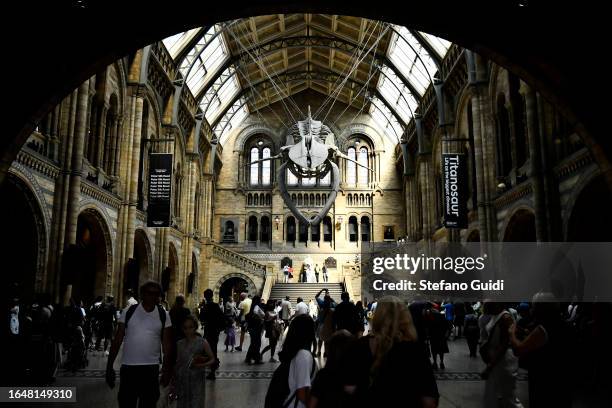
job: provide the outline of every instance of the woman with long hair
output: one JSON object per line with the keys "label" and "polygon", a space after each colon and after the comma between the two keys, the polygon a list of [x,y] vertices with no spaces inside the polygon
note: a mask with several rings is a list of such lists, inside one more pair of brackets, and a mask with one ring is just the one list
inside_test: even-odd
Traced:
{"label": "woman with long hair", "polygon": [[297,316],[292,320],[281,351],[279,355],[281,363],[290,364],[288,381],[289,389],[289,397],[285,402],[285,406],[291,406],[297,408],[306,408],[309,404],[311,383],[316,371],[316,365],[311,351],[315,338],[314,320],[307,314]]}
{"label": "woman with long hair", "polygon": [[366,406],[391,406],[397,404],[397,390],[401,390],[403,407],[433,408],[437,406],[439,396],[432,368],[423,344],[418,342],[417,332],[407,306],[397,297],[388,296],[379,300],[372,322],[370,334],[357,340],[349,358],[351,365],[347,371],[345,391],[356,395],[355,400]]}
{"label": "woman with long hair", "polygon": [[252,360],[257,364],[262,363],[260,350],[261,348],[261,342],[263,323],[265,315],[261,305],[261,298],[257,295],[253,297],[250,310],[246,317],[247,323],[247,327],[250,337],[251,342],[247,353],[245,361],[247,364],[251,364]]}
{"label": "woman with long hair", "polygon": [[265,335],[269,340],[269,344],[261,351],[261,358],[263,361],[263,356],[266,351],[270,350],[270,362],[278,362],[274,357],[276,351],[276,347],[280,336],[281,329],[280,324],[278,320],[278,315],[275,311],[275,304],[274,300],[270,299],[267,303],[266,308],[264,325]]}

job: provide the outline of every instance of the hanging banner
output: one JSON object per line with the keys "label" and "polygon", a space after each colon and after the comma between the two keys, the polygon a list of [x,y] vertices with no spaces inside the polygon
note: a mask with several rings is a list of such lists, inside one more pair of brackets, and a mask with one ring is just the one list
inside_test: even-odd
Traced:
{"label": "hanging banner", "polygon": [[166,153],[150,153],[149,158],[148,193],[147,224],[148,227],[158,228],[170,226],[171,202],[172,170],[173,159],[172,154]]}
{"label": "hanging banner", "polygon": [[467,162],[465,154],[457,153],[442,153],[442,167],[444,198],[444,226],[447,228],[467,228],[468,221],[467,218]]}

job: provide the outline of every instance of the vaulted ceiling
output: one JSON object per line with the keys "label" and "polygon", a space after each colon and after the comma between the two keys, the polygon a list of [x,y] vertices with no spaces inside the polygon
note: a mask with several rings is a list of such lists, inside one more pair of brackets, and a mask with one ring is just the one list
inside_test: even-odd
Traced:
{"label": "vaulted ceiling", "polygon": [[434,36],[379,21],[347,16],[315,14],[281,14],[246,18],[195,29],[166,38],[163,42],[179,66],[187,85],[198,100],[204,115],[220,138],[249,114],[270,109],[271,104],[278,102],[289,112],[296,113],[306,108],[295,106],[291,96],[310,88],[326,97],[322,109],[314,113],[315,119],[321,119],[336,101],[353,107],[361,112],[370,113],[383,129],[395,139],[400,136],[403,128],[413,115],[418,102],[433,79],[446,52],[451,44]]}

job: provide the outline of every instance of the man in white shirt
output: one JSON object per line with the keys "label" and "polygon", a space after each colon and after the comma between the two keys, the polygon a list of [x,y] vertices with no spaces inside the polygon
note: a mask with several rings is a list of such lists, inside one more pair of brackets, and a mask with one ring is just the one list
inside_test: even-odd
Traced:
{"label": "man in white shirt", "polygon": [[247,292],[242,292],[240,295],[240,302],[238,306],[240,313],[239,318],[241,330],[240,335],[240,342],[238,347],[234,347],[236,351],[242,351],[242,347],[244,342],[245,335],[247,328],[246,316],[250,310],[252,302],[252,299],[248,297]]}
{"label": "man in white shirt", "polygon": [[309,312],[309,308],[307,304],[305,303],[301,297],[298,297],[297,300],[297,304],[296,304],[294,316],[298,316],[302,314],[308,314]]}
{"label": "man in white shirt", "polygon": [[128,289],[127,294],[128,299],[127,300],[127,307],[138,304],[138,301],[134,298],[132,289]]}
{"label": "man in white shirt", "polygon": [[[122,358],[120,387],[118,394],[119,408],[132,408],[156,407],[159,396],[159,382],[165,387],[169,383],[172,367],[171,357],[172,353],[172,328],[169,313],[159,306],[159,301],[162,290],[160,285],[156,282],[147,282],[140,288],[141,304],[129,306],[124,309],[118,322],[118,329],[112,344],[106,370],[106,383],[113,389],[115,381],[115,372],[113,366],[121,344],[124,343]],[[161,346],[163,346],[162,378],[158,383],[159,371],[159,364],[161,360]]]}
{"label": "man in white shirt", "polygon": [[291,307],[292,307],[289,296],[286,296],[284,300],[281,303],[281,312],[280,317],[283,322],[284,322],[286,328],[287,326],[288,328],[288,323],[291,317]]}

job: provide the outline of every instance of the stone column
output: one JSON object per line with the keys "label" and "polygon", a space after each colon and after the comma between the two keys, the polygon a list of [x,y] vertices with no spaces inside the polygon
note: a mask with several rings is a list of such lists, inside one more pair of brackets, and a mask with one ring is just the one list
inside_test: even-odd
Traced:
{"label": "stone column", "polygon": [[537,101],[535,91],[526,84],[521,81],[520,93],[525,97],[528,139],[530,155],[531,173],[530,175],[533,191],[535,213],[536,235],[537,242],[549,241],[547,225],[549,221],[546,215],[546,199],[544,193],[544,186],[541,163],[541,153],[540,138],[538,126],[538,122]]}
{"label": "stone column", "polygon": [[[85,136],[86,138],[89,94],[89,80],[86,80],[78,89],[76,104],[76,112],[74,126],[74,138],[71,159],[68,193],[67,198],[65,229],[65,243],[69,245],[76,244],[77,223],[80,207],[81,185]],[[72,286],[69,282],[64,294],[64,304],[67,304],[72,292]]]}
{"label": "stone column", "polygon": [[431,154],[421,155],[419,159],[419,176],[421,188],[422,205],[421,209],[423,213],[422,238],[426,240],[431,240],[435,226],[435,192],[433,186],[433,173],[432,171]]}
{"label": "stone column", "polygon": [[111,158],[113,161],[111,173],[116,176],[119,174],[120,164],[120,160],[121,142],[123,134],[123,115],[117,115],[115,124],[114,145],[112,148]]}
{"label": "stone column", "polygon": [[95,168],[100,169],[103,165],[103,157],[105,142],[106,123],[106,119],[108,111],[108,106],[109,105],[105,104],[100,107],[98,117],[97,129],[96,142],[96,148],[94,152],[94,160],[92,164]]}

